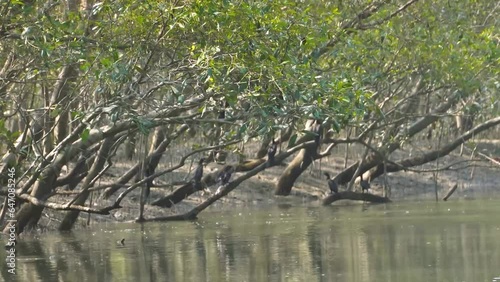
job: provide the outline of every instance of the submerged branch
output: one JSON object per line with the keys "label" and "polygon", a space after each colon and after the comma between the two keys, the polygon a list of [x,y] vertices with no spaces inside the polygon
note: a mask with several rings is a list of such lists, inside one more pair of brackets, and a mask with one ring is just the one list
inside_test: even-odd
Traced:
{"label": "submerged branch", "polygon": [[363,201],[375,203],[386,203],[391,202],[389,198],[376,195],[368,193],[361,193],[350,191],[343,191],[338,193],[332,194],[323,199],[322,204],[323,205],[328,205],[336,201],[341,200],[348,200]]}

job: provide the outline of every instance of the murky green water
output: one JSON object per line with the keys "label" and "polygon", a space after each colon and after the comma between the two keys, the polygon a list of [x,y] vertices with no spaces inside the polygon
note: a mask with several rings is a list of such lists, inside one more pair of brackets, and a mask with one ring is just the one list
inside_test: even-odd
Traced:
{"label": "murky green water", "polygon": [[[416,203],[394,203],[387,205],[312,207],[293,207],[246,209],[235,212],[202,213],[199,222],[152,223],[143,225],[131,224],[112,224],[102,225],[92,231],[82,230],[69,234],[47,233],[34,237],[26,236],[17,246],[17,281],[398,281],[500,281],[500,200],[477,200],[445,203],[422,202]],[[2,278],[6,281],[13,281],[3,265]],[[123,246],[116,242],[123,238],[126,242]]]}

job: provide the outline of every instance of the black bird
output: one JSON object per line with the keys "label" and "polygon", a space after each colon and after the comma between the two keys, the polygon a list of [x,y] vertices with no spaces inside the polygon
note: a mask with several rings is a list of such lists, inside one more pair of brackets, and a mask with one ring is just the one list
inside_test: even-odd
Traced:
{"label": "black bird", "polygon": [[364,175],[360,174],[360,185],[362,189],[362,192],[367,191],[371,188],[371,186],[369,182],[365,180],[363,180],[363,176]]}
{"label": "black bird", "polygon": [[[150,193],[150,189],[153,185],[153,179],[151,179],[146,182],[146,188],[144,192],[144,202],[146,202],[149,197]],[[149,162],[146,166],[144,173],[144,177],[147,178],[154,174],[154,169],[152,168],[150,163]]]}
{"label": "black bird", "polygon": [[231,166],[226,166],[219,174],[217,178],[217,182],[221,182],[221,185],[224,185],[228,183],[231,177],[231,175],[233,171],[233,167]]}
{"label": "black bird", "polygon": [[331,179],[329,173],[325,172],[324,171],[324,175],[327,177],[328,183],[329,188],[331,193],[334,194],[338,193],[338,183]]}
{"label": "black bird", "polygon": [[197,191],[198,190],[201,188],[201,180],[203,176],[203,162],[206,160],[203,158],[201,158],[198,163],[198,165],[196,169],[195,170],[193,178],[194,183],[194,187]]}
{"label": "black bird", "polygon": [[277,148],[278,142],[276,142],[273,138],[269,146],[267,154],[268,156],[268,167],[272,165],[274,162],[274,158],[277,151]]}
{"label": "black bird", "polygon": [[232,166],[226,166],[219,174],[217,178],[216,182],[221,182],[221,186],[217,189],[216,194],[219,194],[221,191],[222,187],[228,183],[234,170]]}

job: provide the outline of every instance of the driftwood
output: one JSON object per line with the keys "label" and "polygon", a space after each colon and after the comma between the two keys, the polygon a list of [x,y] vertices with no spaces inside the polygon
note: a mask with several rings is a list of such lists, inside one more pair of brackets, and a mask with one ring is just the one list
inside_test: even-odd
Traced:
{"label": "driftwood", "polygon": [[386,203],[391,202],[389,198],[385,197],[383,197],[368,193],[362,193],[350,191],[343,191],[338,193],[332,194],[323,199],[322,204],[323,205],[328,205],[336,201],[341,200],[350,200],[363,201],[375,203]]}
{"label": "driftwood", "polygon": [[456,183],[452,188],[449,189],[449,190],[443,199],[443,201],[447,201],[448,198],[454,193],[458,186]]}

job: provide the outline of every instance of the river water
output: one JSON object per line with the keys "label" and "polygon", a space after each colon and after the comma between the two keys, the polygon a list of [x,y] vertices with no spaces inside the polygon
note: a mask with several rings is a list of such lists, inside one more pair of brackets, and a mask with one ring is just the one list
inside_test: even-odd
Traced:
{"label": "river water", "polygon": [[[327,207],[282,205],[278,207],[245,208],[222,211],[208,211],[201,214],[199,221],[137,224],[103,224],[65,234],[54,232],[23,236],[17,247],[16,281],[259,281],[471,281],[500,281],[500,200],[470,200],[443,202],[401,202],[382,205],[340,204]],[[3,264],[1,278],[5,281],[15,281]]]}

